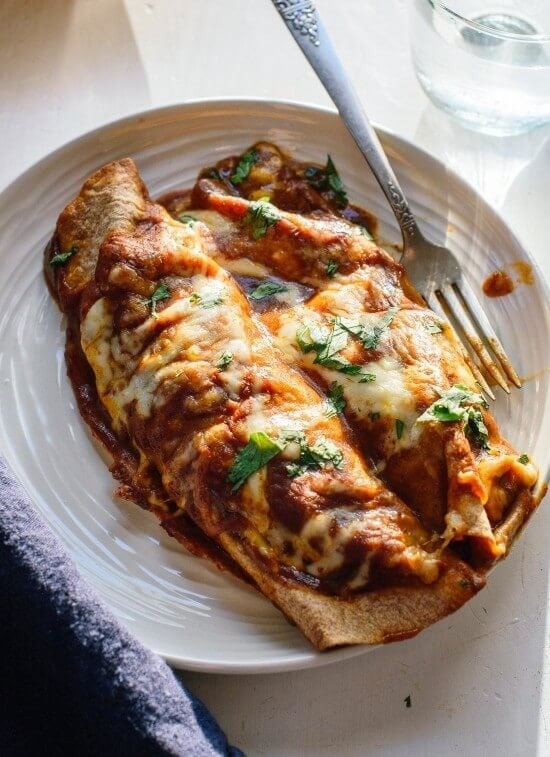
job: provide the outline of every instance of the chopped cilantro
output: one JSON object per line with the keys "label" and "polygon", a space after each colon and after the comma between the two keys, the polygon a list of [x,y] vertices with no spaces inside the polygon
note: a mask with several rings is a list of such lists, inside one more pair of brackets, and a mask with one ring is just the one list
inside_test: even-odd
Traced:
{"label": "chopped cilantro", "polygon": [[396,435],[398,440],[402,438],[403,432],[405,427],[405,423],[400,419],[396,419],[395,424]]}
{"label": "chopped cilantro", "polygon": [[346,347],[348,339],[346,332],[335,323],[332,330],[322,326],[312,325],[302,325],[298,330],[296,334],[296,339],[299,346],[303,353],[315,352],[317,357],[316,361],[322,364],[325,360],[329,359]]}
{"label": "chopped cilantro", "polygon": [[405,703],[407,708],[411,708],[412,706],[411,695],[409,695],[403,700]]}
{"label": "chopped cilantro", "polygon": [[76,246],[72,246],[64,252],[57,254],[50,259],[49,264],[52,266],[64,265],[73,255],[77,253],[79,248]]}
{"label": "chopped cilantro", "polygon": [[479,445],[482,449],[489,450],[488,435],[488,430],[484,422],[482,412],[477,408],[470,407],[467,412],[467,418],[465,430],[467,436]]}
{"label": "chopped cilantro", "polygon": [[326,164],[324,168],[320,168],[316,166],[308,166],[304,171],[304,176],[308,182],[316,189],[320,191],[324,191],[328,190],[332,191],[339,206],[344,208],[348,203],[348,198],[342,181],[332,160],[330,155],[328,155]]}
{"label": "chopped cilantro", "polygon": [[471,585],[469,581],[463,578],[462,577],[459,581],[459,584],[461,588],[466,589],[470,589],[471,587]]}
{"label": "chopped cilantro", "polygon": [[244,218],[245,223],[249,224],[251,229],[253,239],[257,240],[265,236],[270,227],[274,225],[280,218],[277,208],[271,204],[267,199],[261,199],[250,203],[249,208]]}
{"label": "chopped cilantro", "polygon": [[247,444],[237,453],[233,462],[229,469],[227,477],[228,483],[232,484],[232,492],[237,491],[253,473],[265,466],[269,461],[282,451],[283,447],[264,432],[259,431],[251,433]]}
{"label": "chopped cilantro", "polygon": [[399,309],[392,307],[382,316],[376,324],[367,326],[347,318],[339,318],[338,321],[342,328],[359,339],[366,349],[376,349],[383,333],[390,325]]}
{"label": "chopped cilantro", "polygon": [[330,417],[340,414],[344,411],[346,404],[344,397],[344,388],[335,381],[331,384],[327,398],[327,409],[325,414]]}
{"label": "chopped cilantro", "polygon": [[239,184],[246,179],[252,166],[258,161],[259,157],[258,153],[253,150],[248,150],[240,159],[233,174],[231,175],[230,179],[233,184]]}
{"label": "chopped cilantro", "polygon": [[277,293],[288,291],[288,287],[280,283],[273,281],[267,281],[260,284],[251,291],[249,295],[252,300],[260,300]]}
{"label": "chopped cilantro", "polygon": [[190,303],[194,305],[198,305],[204,309],[208,309],[214,307],[223,303],[223,298],[214,296],[203,298],[199,293],[193,292],[189,298]]}
{"label": "chopped cilantro", "polygon": [[361,365],[353,364],[337,354],[346,347],[348,339],[346,330],[342,328],[337,318],[331,329],[323,327],[301,325],[296,334],[296,340],[302,352],[306,354],[313,351],[315,355],[314,363],[335,370],[344,374],[358,376],[360,383],[366,383],[375,380],[375,374],[363,371]]}
{"label": "chopped cilantro", "polygon": [[450,389],[444,393],[418,418],[418,422],[424,422],[434,420],[441,422],[448,422],[463,421],[465,425],[465,434],[483,449],[489,449],[488,436],[488,431],[484,423],[480,407],[484,408],[488,406],[483,396],[472,392],[460,384],[456,384]]}
{"label": "chopped cilantro", "polygon": [[330,189],[334,192],[338,204],[344,207],[348,204],[348,198],[342,181],[330,156],[328,154],[325,169]]}
{"label": "chopped cilantro", "polygon": [[178,221],[184,224],[192,225],[196,222],[197,218],[196,220],[193,216],[184,213],[184,214],[179,215],[177,218]]}
{"label": "chopped cilantro", "polygon": [[424,324],[427,331],[431,334],[437,334],[443,332],[443,324],[439,323],[435,321],[429,321]]}
{"label": "chopped cilantro", "polygon": [[223,298],[219,297],[211,297],[209,298],[203,298],[200,306],[205,309],[211,308],[219,305],[223,303]]}
{"label": "chopped cilantro", "polygon": [[518,459],[518,462],[524,465],[526,465],[528,464],[530,460],[528,456],[526,454],[522,454]]}
{"label": "chopped cilantro", "polygon": [[219,370],[222,371],[232,362],[233,358],[233,354],[229,352],[224,351],[221,355],[216,365]]}
{"label": "chopped cilantro", "polygon": [[149,303],[151,311],[151,315],[155,318],[159,317],[158,316],[156,309],[158,302],[168,299],[170,296],[170,291],[168,287],[165,283],[161,283],[155,290],[152,295],[147,302]]}
{"label": "chopped cilantro", "polygon": [[378,412],[371,412],[369,415],[371,422],[375,422],[379,420],[380,418],[380,413]]}
{"label": "chopped cilantro", "polygon": [[344,464],[343,454],[330,440],[320,437],[312,447],[308,444],[303,434],[294,433],[286,437],[287,441],[291,441],[298,442],[300,446],[300,454],[298,459],[294,462],[287,464],[286,468],[289,477],[294,478],[298,477],[311,470],[317,470],[331,465],[337,469],[342,469]]}
{"label": "chopped cilantro", "polygon": [[324,437],[319,437],[314,445],[309,445],[303,432],[294,430],[282,435],[282,438],[276,441],[263,432],[255,432],[250,435],[248,443],[237,453],[233,462],[229,469],[227,477],[228,483],[232,484],[232,491],[237,491],[252,474],[263,467],[289,444],[293,442],[299,444],[299,455],[297,460],[286,465],[287,475],[293,479],[309,471],[322,469],[330,465],[339,470],[344,467],[344,459],[342,451],[328,439]]}
{"label": "chopped cilantro", "polygon": [[337,273],[339,269],[339,265],[338,261],[333,260],[329,260],[326,265],[326,272],[329,277],[334,277],[336,273]]}

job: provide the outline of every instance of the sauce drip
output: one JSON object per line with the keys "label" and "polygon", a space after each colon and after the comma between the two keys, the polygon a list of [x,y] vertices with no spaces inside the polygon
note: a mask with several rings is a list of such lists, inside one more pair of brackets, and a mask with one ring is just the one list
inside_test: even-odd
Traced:
{"label": "sauce drip", "polygon": [[518,283],[529,285],[534,285],[534,277],[532,268],[531,264],[523,260],[519,260],[512,263],[518,278],[517,279]]}
{"label": "sauce drip", "polygon": [[534,276],[531,264],[528,261],[518,260],[511,263],[511,266],[514,270],[516,277],[514,281],[504,269],[497,269],[486,278],[482,286],[483,292],[490,297],[497,297],[504,296],[511,293],[516,288],[516,284],[534,285]]}
{"label": "sauce drip", "polygon": [[514,290],[515,286],[513,281],[509,275],[502,269],[497,269],[484,280],[482,287],[484,294],[490,297],[501,297],[509,294]]}

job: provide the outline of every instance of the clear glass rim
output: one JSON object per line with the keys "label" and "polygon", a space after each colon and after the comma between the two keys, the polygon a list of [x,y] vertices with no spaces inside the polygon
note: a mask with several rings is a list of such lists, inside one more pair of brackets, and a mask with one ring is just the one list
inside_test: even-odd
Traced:
{"label": "clear glass rim", "polygon": [[473,30],[504,40],[511,40],[520,42],[525,44],[536,43],[545,43],[550,44],[550,34],[537,34],[529,35],[511,32],[500,31],[477,21],[466,18],[456,11],[449,7],[446,0],[426,0],[436,10],[447,14]]}

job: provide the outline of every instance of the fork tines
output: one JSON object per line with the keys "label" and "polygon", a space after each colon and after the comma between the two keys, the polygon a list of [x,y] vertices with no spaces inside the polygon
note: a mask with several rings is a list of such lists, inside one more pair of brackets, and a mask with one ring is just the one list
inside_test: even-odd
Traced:
{"label": "fork tines", "polygon": [[475,377],[489,397],[495,398],[489,386],[469,353],[465,340],[487,373],[505,392],[510,393],[507,379],[520,389],[522,383],[476,296],[468,282],[461,275],[460,280],[447,283],[440,288],[434,290],[427,300],[429,307],[440,315],[451,319],[464,349],[464,356]]}

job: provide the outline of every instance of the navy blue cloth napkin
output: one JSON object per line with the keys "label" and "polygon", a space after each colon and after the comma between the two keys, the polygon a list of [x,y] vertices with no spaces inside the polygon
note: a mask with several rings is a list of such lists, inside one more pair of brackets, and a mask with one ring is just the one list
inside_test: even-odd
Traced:
{"label": "navy blue cloth napkin", "polygon": [[210,755],[243,755],[239,750],[228,745],[225,736],[205,706],[179,685],[169,667],[128,633],[103,605],[78,572],[59,541],[36,513],[27,495],[0,458],[0,756],[33,755],[95,755],[188,755],[195,757]]}

